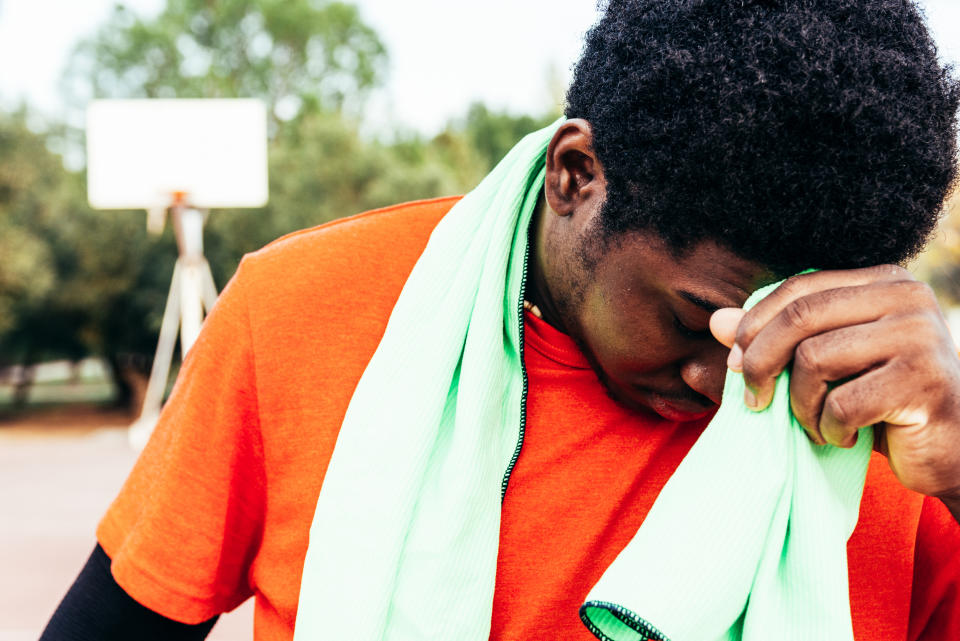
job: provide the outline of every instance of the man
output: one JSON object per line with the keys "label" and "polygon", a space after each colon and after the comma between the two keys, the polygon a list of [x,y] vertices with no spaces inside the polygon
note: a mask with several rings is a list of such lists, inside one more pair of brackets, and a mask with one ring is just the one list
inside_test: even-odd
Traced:
{"label": "man", "polygon": [[[850,448],[861,426],[875,424],[877,437],[856,528],[848,546],[850,607],[856,639],[960,639],[960,363],[932,294],[899,265],[923,247],[956,174],[956,118],[960,87],[942,67],[915,5],[891,0],[612,0],[588,39],[567,98],[566,116],[546,146],[543,185],[530,231],[522,354],[527,386],[519,447],[505,472],[489,638],[593,638],[576,615],[586,593],[638,529],[657,495],[719,404],[727,368],[744,373],[747,405],[759,410],[769,404],[778,372],[791,367],[791,409],[815,443]],[[99,546],[49,625],[44,638],[203,638],[219,614],[256,595],[256,639],[292,638],[314,510],[344,417],[407,280],[435,227],[457,201],[442,199],[381,210],[289,236],[246,258],[208,320],[146,450],[98,530]],[[812,267],[823,271],[793,277],[747,313],[737,309],[756,288]],[[334,590],[343,577],[319,577]],[[423,314],[452,314],[440,306]]]}

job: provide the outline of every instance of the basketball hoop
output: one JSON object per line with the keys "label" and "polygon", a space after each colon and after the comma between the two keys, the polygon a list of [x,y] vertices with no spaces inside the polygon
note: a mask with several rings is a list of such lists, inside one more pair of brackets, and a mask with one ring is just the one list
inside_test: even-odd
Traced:
{"label": "basketball hoop", "polygon": [[105,100],[92,102],[87,113],[88,199],[93,207],[101,209],[147,209],[149,231],[160,233],[169,209],[176,238],[178,251],[148,385],[139,417],[129,428],[129,441],[138,450],[145,445],[159,417],[178,333],[181,340],[181,354],[184,359],[200,332],[204,314],[212,309],[218,295],[209,265],[203,253],[203,226],[211,208],[263,207],[267,200],[266,110],[261,102],[254,100]]}

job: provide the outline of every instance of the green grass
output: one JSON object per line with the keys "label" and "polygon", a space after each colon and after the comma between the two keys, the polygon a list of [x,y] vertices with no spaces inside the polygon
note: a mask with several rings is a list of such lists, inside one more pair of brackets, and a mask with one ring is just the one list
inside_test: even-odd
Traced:
{"label": "green grass", "polygon": [[[46,407],[65,404],[84,403],[104,404],[112,402],[115,397],[115,391],[111,382],[104,380],[82,380],[76,383],[60,381],[33,384],[28,392],[26,407]],[[0,410],[12,408],[14,387],[10,385],[0,385]]]}

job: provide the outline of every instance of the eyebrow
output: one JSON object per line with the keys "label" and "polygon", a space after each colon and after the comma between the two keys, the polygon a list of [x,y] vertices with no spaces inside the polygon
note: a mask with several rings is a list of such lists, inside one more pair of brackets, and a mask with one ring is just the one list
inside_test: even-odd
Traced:
{"label": "eyebrow", "polygon": [[676,293],[681,297],[695,305],[696,305],[711,313],[712,313],[720,309],[731,305],[721,304],[708,300],[690,292],[682,290],[680,290]]}

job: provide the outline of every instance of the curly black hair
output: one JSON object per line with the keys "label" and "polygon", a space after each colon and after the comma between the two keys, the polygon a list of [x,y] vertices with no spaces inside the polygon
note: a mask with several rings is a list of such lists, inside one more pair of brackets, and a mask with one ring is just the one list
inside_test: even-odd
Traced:
{"label": "curly black hair", "polygon": [[920,251],[935,226],[957,172],[957,119],[960,85],[951,68],[941,64],[921,12],[910,0],[610,0],[600,21],[589,32],[567,96],[566,117],[586,119],[592,127],[594,150],[608,178],[598,237],[608,240],[628,231],[653,231],[679,253],[706,238],[783,276],[808,268],[848,268],[905,261]]}

